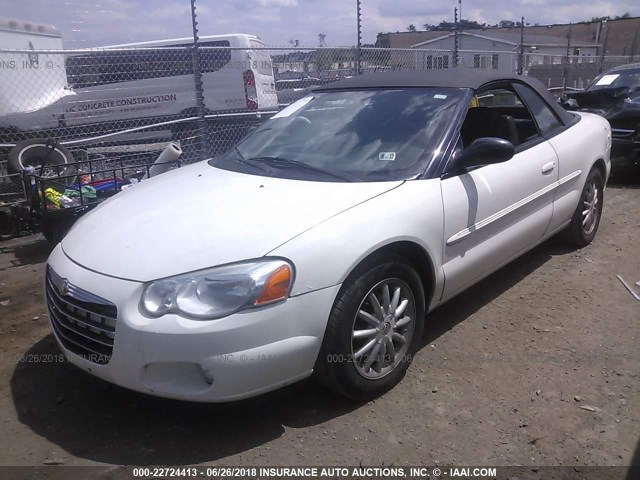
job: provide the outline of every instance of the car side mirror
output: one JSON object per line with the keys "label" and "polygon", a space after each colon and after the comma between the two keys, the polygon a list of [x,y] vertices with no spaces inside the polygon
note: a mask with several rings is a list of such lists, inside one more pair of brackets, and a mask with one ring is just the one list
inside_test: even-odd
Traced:
{"label": "car side mirror", "polygon": [[509,141],[501,138],[493,137],[483,137],[475,140],[467,147],[462,151],[461,155],[456,163],[458,167],[467,169],[492,164],[501,163],[509,160],[515,155],[515,146]]}

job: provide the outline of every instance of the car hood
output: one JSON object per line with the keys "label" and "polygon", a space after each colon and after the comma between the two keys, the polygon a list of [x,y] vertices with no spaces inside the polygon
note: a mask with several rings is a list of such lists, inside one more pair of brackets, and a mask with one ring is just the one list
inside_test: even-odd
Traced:
{"label": "car hood", "polygon": [[299,234],[353,206],[401,185],[403,181],[359,183],[316,182],[273,178],[226,171],[200,162],[145,181],[116,195],[80,219],[62,241],[62,249],[71,260],[87,268],[110,276],[143,282],[218,265],[262,256]]}
{"label": "car hood", "polygon": [[579,108],[583,109],[594,108],[610,108],[619,105],[627,95],[629,91],[629,87],[613,87],[611,88],[604,88],[596,90],[573,93],[569,95],[569,98],[575,99]]}

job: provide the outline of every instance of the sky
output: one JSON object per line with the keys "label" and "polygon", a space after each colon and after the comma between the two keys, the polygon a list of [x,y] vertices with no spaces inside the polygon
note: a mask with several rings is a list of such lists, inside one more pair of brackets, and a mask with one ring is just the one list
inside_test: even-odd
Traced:
{"label": "sky", "polygon": [[[65,48],[83,48],[191,36],[190,0],[0,0],[0,16],[53,24],[61,31]],[[356,0],[197,0],[196,4],[201,36],[230,33],[246,33],[258,35],[270,46],[289,46],[291,40],[298,40],[301,46],[317,46],[319,33],[325,34],[327,46],[350,46],[356,44]],[[588,3],[579,0],[462,0],[463,18],[491,24],[505,20],[518,20],[523,14],[526,22],[543,24],[575,22],[598,16],[630,14],[640,17],[640,2],[636,0],[594,0]],[[404,31],[413,23],[419,30],[424,23],[436,24],[443,20],[451,20],[458,0],[362,0],[363,43],[374,43],[378,32]]]}

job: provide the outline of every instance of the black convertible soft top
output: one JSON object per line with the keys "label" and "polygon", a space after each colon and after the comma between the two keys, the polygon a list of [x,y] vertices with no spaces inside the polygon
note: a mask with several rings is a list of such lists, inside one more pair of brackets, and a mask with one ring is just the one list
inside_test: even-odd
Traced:
{"label": "black convertible soft top", "polygon": [[456,88],[467,88],[475,91],[488,84],[501,81],[514,81],[526,84],[535,90],[555,112],[565,125],[573,120],[573,115],[560,106],[555,99],[540,81],[529,77],[484,70],[460,68],[453,69],[442,69],[419,71],[396,71],[365,74],[326,84],[313,89],[313,91],[322,91],[379,88],[441,87]]}

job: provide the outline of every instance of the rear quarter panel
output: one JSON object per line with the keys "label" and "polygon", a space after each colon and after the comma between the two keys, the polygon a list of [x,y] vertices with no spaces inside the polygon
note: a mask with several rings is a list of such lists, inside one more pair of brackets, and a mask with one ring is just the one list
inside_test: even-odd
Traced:
{"label": "rear quarter panel", "polygon": [[551,233],[560,229],[569,222],[576,208],[587,177],[596,162],[601,159],[605,161],[606,169],[605,183],[610,171],[611,131],[608,121],[598,115],[579,112],[580,120],[563,132],[549,139],[549,143],[556,152],[558,159],[559,178],[560,186],[556,189],[554,202],[554,212],[547,232]]}

